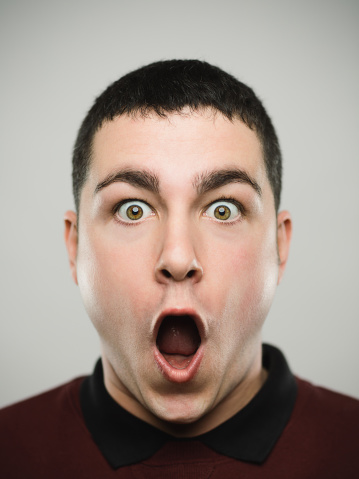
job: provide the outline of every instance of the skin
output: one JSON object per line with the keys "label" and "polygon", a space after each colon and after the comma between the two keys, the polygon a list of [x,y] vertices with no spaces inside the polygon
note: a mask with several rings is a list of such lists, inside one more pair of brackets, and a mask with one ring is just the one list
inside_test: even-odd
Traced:
{"label": "skin", "polygon": [[[273,194],[266,174],[260,143],[255,133],[239,120],[230,121],[217,112],[206,110],[193,113],[171,114],[165,119],[152,115],[146,118],[122,116],[104,124],[94,137],[92,162],[88,177],[81,193],[79,223],[74,212],[65,213],[65,237],[73,279],[79,286],[86,309],[101,339],[106,388],[113,398],[131,413],[157,427],[176,436],[195,436],[212,429],[244,407],[259,390],[267,376],[261,365],[261,330],[286,265],[291,234],[291,220],[288,212],[275,213]],[[189,312],[198,314],[202,337],[199,365],[194,373],[169,368],[169,374],[161,368],[156,360],[156,330],[161,312]],[[199,191],[200,180],[211,172],[226,169],[245,172],[259,187],[260,191],[246,181],[236,180],[207,191]],[[155,175],[158,181],[158,192],[127,180],[109,181],[109,177],[130,169]],[[146,214],[140,220],[132,221],[126,216],[127,204],[120,212],[115,206],[128,199],[140,200]],[[217,219],[209,206],[218,201],[233,212],[228,220]],[[242,212],[233,205],[233,200],[241,205]]]}

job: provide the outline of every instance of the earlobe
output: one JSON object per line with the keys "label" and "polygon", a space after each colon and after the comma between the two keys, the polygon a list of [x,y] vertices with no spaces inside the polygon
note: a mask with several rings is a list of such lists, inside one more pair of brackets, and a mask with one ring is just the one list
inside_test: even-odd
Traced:
{"label": "earlobe", "polygon": [[277,244],[279,260],[279,265],[278,284],[279,284],[284,274],[285,269],[289,254],[290,245],[292,233],[292,222],[290,213],[287,211],[281,211],[277,217]]}
{"label": "earlobe", "polygon": [[77,226],[77,216],[75,212],[71,211],[67,211],[64,216],[65,228],[64,234],[65,244],[67,249],[70,266],[71,274],[73,279],[76,284],[78,284],[77,277],[77,270],[76,266],[77,250],[78,239]]}

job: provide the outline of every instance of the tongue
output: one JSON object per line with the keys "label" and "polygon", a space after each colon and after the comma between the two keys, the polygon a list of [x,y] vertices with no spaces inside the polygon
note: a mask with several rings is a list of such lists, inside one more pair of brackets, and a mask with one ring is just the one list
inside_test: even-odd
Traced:
{"label": "tongue", "polygon": [[158,335],[157,342],[157,347],[168,362],[174,367],[181,369],[187,367],[200,344],[200,337],[196,326],[192,318],[188,316],[169,316],[164,319],[161,325]]}

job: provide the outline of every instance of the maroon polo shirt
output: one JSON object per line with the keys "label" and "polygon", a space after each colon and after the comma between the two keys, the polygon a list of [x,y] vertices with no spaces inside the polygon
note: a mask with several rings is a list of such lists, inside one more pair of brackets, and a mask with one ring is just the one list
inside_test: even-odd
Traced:
{"label": "maroon polo shirt", "polygon": [[263,348],[263,364],[269,372],[267,381],[249,404],[230,419],[211,431],[195,438],[179,440],[162,432],[128,413],[109,396],[104,386],[101,361],[97,363],[93,374],[89,377],[76,379],[65,385],[4,409],[0,413],[0,477],[6,479],[34,478],[39,479],[124,478],[197,478],[274,478],[278,479],[313,478],[359,478],[358,454],[359,450],[359,401],[312,385],[293,376],[281,352],[267,344]]}

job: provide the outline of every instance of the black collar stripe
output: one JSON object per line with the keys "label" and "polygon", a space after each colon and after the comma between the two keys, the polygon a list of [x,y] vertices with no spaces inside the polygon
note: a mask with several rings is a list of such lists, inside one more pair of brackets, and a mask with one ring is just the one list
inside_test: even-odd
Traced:
{"label": "black collar stripe", "polygon": [[[263,345],[263,365],[269,372],[267,380],[261,389],[248,405],[231,418],[210,432],[189,440],[199,441],[219,453],[240,460],[260,464],[267,458],[288,422],[295,403],[297,391],[296,381],[290,370],[282,353],[272,346]],[[96,363],[94,373],[83,381],[80,393],[81,406],[86,424],[95,442],[106,459],[113,468],[140,462],[152,456],[167,442],[176,439],[132,415],[114,401],[105,388],[101,360]]]}

